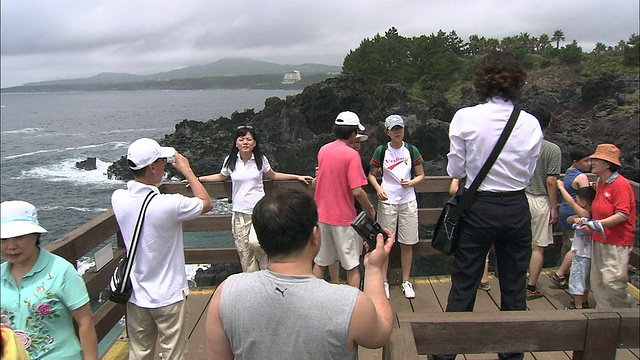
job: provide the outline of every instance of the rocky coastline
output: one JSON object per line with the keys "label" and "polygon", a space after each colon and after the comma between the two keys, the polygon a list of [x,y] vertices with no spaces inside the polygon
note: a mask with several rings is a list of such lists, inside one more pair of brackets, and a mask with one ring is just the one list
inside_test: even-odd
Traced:
{"label": "rocky coastline", "polygon": [[[365,126],[370,138],[360,146],[363,159],[368,161],[376,146],[388,140],[383,123],[386,116],[395,112],[407,116],[407,140],[419,148],[425,160],[425,174],[430,175],[446,175],[446,156],[449,150],[448,129],[450,120],[457,109],[478,103],[471,87],[462,88],[459,101],[453,104],[442,95],[434,96],[428,101],[413,100],[402,86],[395,84],[374,87],[362,77],[343,75],[307,87],[299,94],[282,99],[275,97],[266,99],[264,109],[257,113],[252,110],[232,113],[229,118],[223,117],[202,122],[185,119],[175,126],[175,132],[157,140],[162,144],[174,147],[187,156],[196,174],[201,175],[219,172],[224,158],[228,153],[236,126],[247,123],[257,129],[261,147],[274,168],[283,172],[313,175],[316,164],[316,155],[320,147],[333,139],[331,131],[336,114],[346,109],[356,112]],[[562,168],[566,169],[570,164],[566,151],[569,146],[582,144],[594,150],[598,143],[614,143],[621,149],[623,156],[622,174],[630,180],[639,181],[639,163],[638,78],[628,78],[621,75],[605,75],[579,81],[564,81],[550,90],[534,85],[525,87],[521,101],[525,108],[534,104],[546,106],[554,116],[551,128],[547,131],[546,138],[559,145],[564,152]],[[213,286],[219,284],[227,275],[241,271],[238,264],[216,264],[207,269],[199,269],[195,277],[198,286]],[[451,267],[451,258],[440,256],[419,256],[414,261],[414,272],[422,274],[431,274]],[[123,157],[108,168],[108,177],[126,180],[132,177]],[[545,266],[555,266],[559,260],[557,251],[549,251],[545,257]],[[424,199],[429,202],[442,203],[444,197]],[[171,177],[179,177],[172,167],[167,167]],[[429,229],[421,226],[421,237],[425,237]]]}
{"label": "rocky coastline", "polygon": [[[458,101],[454,104],[442,95],[434,95],[428,101],[412,99],[401,85],[393,84],[373,87],[365,78],[351,75],[342,75],[306,87],[300,94],[289,96],[285,99],[274,97],[266,99],[264,109],[259,112],[248,110],[204,122],[185,119],[176,125],[174,133],[165,135],[159,142],[174,147],[187,156],[196,174],[200,175],[218,172],[231,144],[234,131],[238,125],[249,124],[257,129],[261,147],[274,168],[283,172],[313,175],[316,164],[316,154],[320,147],[333,139],[331,129],[336,114],[346,109],[356,112],[367,129],[370,139],[362,144],[361,155],[368,160],[376,147],[387,140],[383,124],[384,118],[395,112],[407,116],[407,140],[419,148],[425,160],[426,175],[446,175],[446,155],[449,149],[448,134],[449,122],[457,109],[478,103],[471,87],[462,87]],[[580,144],[594,149],[598,143],[614,143],[621,149],[623,166],[620,172],[630,180],[639,181],[640,158],[638,108],[638,78],[623,74],[610,74],[584,79],[568,80],[556,83],[551,89],[535,85],[525,87],[521,101],[525,108],[537,103],[548,108],[554,116],[551,127],[546,134],[547,139],[559,145],[563,152],[563,170],[570,165],[566,151],[569,146]],[[108,168],[107,173],[110,178],[127,180],[132,178],[123,156]],[[170,177],[179,176],[172,167],[168,167]]]}

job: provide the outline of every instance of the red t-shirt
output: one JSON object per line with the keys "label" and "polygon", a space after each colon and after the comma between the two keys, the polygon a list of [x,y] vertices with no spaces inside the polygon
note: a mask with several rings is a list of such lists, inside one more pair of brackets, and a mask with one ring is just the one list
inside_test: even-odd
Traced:
{"label": "red t-shirt", "polygon": [[315,199],[318,209],[319,221],[326,224],[337,226],[349,226],[356,216],[352,189],[366,185],[367,181],[358,152],[338,139],[321,147],[318,153],[318,171],[315,192]]}
{"label": "red t-shirt", "polygon": [[634,193],[627,179],[618,174],[614,180],[610,183],[600,181],[596,188],[596,196],[592,204],[592,211],[593,219],[598,220],[604,219],[618,212],[620,212],[628,215],[628,219],[620,224],[610,227],[604,228],[607,239],[605,242],[601,233],[597,232],[592,233],[592,240],[611,245],[615,245],[632,246],[634,241],[633,229],[635,228],[636,220],[636,206]]}

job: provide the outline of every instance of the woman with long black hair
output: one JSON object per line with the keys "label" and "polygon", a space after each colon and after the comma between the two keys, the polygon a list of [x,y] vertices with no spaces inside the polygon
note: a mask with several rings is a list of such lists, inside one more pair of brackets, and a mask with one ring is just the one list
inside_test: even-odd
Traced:
{"label": "woman with long black hair", "polygon": [[232,184],[232,231],[243,271],[250,272],[266,268],[268,259],[258,242],[252,226],[251,216],[255,205],[264,195],[263,177],[273,180],[297,180],[307,184],[314,179],[310,176],[298,175],[275,172],[271,167],[269,162],[260,149],[259,142],[255,129],[249,125],[241,125],[236,128],[235,136],[228,155],[225,159],[219,174],[206,175],[199,177],[201,182],[207,182],[224,181],[231,178]]}

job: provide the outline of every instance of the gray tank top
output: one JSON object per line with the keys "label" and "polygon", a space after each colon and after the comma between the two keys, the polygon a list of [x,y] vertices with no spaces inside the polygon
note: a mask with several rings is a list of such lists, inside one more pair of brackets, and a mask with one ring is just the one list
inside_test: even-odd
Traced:
{"label": "gray tank top", "polygon": [[220,308],[220,315],[224,330],[231,343],[231,347],[237,360],[268,359],[296,360],[303,359],[357,359],[357,348],[350,352],[345,348],[349,325],[358,294],[358,289],[345,285],[333,285],[312,276],[289,276],[264,270],[259,272],[235,274],[229,277],[222,290]]}

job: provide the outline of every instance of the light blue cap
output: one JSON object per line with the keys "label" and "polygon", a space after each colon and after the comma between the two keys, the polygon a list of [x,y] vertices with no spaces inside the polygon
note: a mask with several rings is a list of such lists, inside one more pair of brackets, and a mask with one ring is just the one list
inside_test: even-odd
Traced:
{"label": "light blue cap", "polygon": [[389,116],[385,119],[385,127],[388,131],[389,130],[396,126],[399,126],[403,128],[405,126],[403,118],[400,115],[394,114]]}

